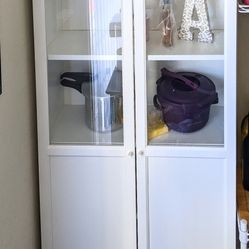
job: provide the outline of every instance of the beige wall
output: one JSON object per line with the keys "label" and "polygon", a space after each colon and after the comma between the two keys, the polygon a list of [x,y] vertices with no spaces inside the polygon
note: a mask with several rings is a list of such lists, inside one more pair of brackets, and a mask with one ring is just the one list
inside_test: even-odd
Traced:
{"label": "beige wall", "polygon": [[2,63],[3,93],[0,97],[0,249],[40,249],[39,242],[38,190],[36,137],[35,108],[35,92],[32,31],[32,8],[31,0],[0,0],[0,38],[2,50]]}

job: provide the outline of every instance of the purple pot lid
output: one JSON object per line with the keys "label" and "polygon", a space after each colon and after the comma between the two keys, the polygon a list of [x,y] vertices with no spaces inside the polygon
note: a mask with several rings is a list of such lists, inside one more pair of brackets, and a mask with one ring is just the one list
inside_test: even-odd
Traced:
{"label": "purple pot lid", "polygon": [[207,77],[201,74],[192,72],[180,72],[175,74],[182,76],[190,80],[198,87],[192,88],[184,83],[183,81],[172,76],[164,76],[160,78],[157,82],[157,91],[159,99],[175,103],[176,104],[199,104],[203,102],[212,95],[216,95],[216,89],[214,83]]}

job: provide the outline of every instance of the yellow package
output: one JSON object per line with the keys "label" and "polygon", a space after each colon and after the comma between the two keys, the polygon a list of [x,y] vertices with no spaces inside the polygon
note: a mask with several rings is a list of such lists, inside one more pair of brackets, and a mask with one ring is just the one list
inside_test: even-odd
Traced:
{"label": "yellow package", "polygon": [[150,140],[154,138],[164,134],[168,132],[168,128],[166,124],[164,122],[161,117],[161,113],[155,110],[154,110],[150,112],[148,116],[148,139]]}

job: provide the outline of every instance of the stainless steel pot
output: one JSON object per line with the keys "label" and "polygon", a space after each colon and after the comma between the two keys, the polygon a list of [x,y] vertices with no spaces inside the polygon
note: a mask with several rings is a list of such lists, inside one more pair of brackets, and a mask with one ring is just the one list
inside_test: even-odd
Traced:
{"label": "stainless steel pot", "polygon": [[116,130],[122,127],[123,122],[122,97],[122,96],[115,95],[111,96],[99,97],[89,95],[89,96],[85,95],[85,111],[87,118],[86,122],[87,122],[88,127],[95,131],[102,132],[106,132]]}
{"label": "stainless steel pot", "polygon": [[120,71],[116,72],[105,92],[99,92],[94,90],[94,86],[92,84],[92,77],[90,73],[63,73],[61,76],[61,84],[64,86],[73,88],[77,90],[85,96],[85,110],[86,122],[89,128],[97,132],[108,132],[116,130],[122,128],[123,122],[123,106],[121,77],[122,75]]}

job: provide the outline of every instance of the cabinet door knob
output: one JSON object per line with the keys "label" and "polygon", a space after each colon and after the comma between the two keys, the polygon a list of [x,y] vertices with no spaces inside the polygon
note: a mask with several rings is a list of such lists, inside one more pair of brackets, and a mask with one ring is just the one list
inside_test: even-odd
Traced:
{"label": "cabinet door knob", "polygon": [[137,153],[141,156],[144,156],[144,151],[139,151],[139,153]]}
{"label": "cabinet door knob", "polygon": [[128,154],[128,156],[133,157],[134,156],[134,152],[133,151],[129,151]]}

